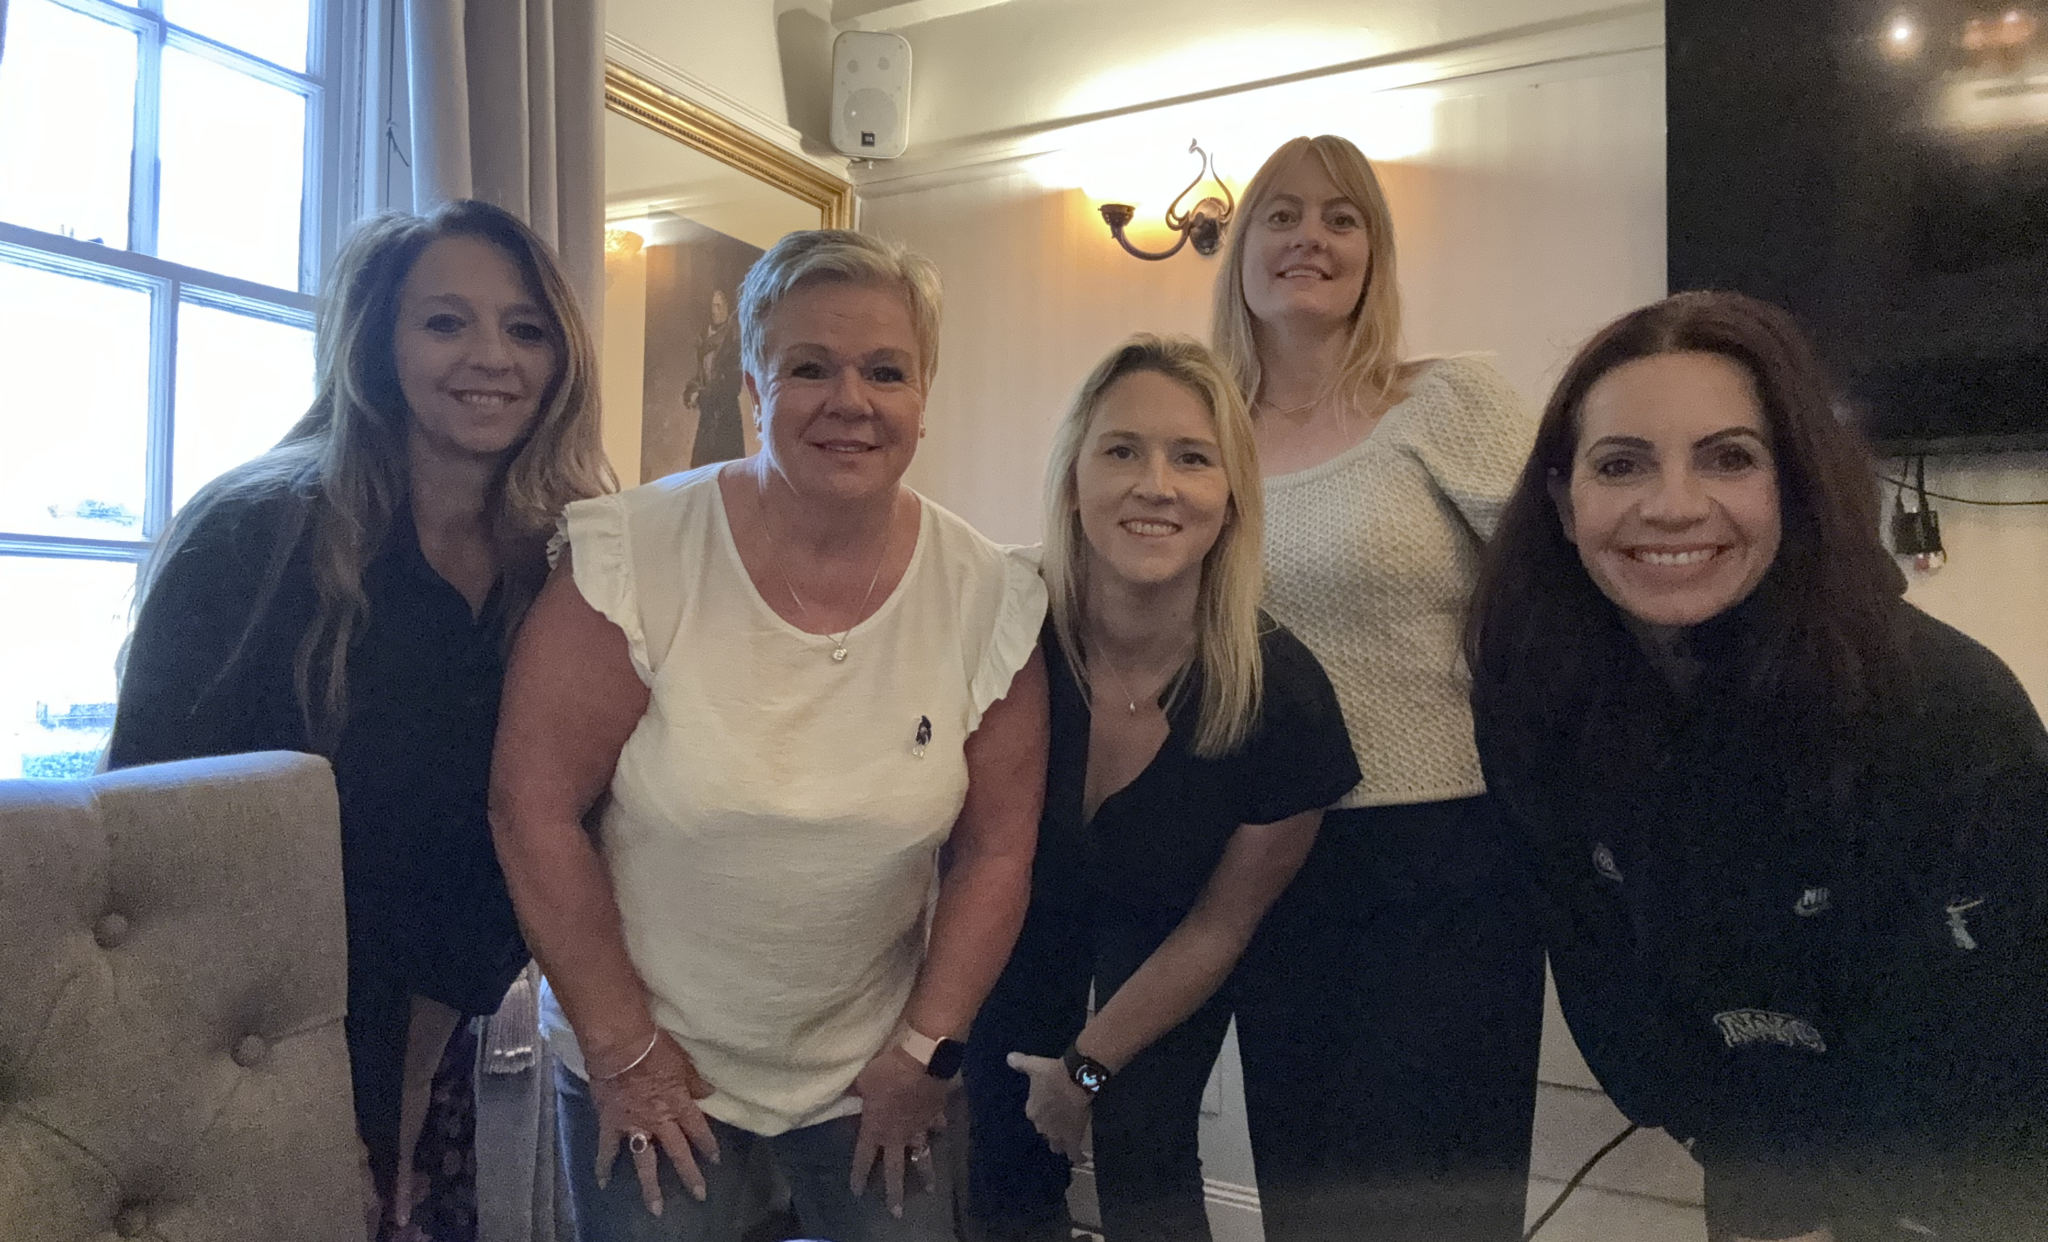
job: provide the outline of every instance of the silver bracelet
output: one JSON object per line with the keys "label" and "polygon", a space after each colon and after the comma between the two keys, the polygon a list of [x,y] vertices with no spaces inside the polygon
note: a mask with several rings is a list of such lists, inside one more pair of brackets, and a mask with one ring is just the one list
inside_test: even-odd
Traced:
{"label": "silver bracelet", "polygon": [[629,1063],[618,1071],[593,1078],[593,1082],[609,1082],[619,1078],[635,1069],[651,1055],[660,1039],[661,1031],[658,1026],[647,1047]]}

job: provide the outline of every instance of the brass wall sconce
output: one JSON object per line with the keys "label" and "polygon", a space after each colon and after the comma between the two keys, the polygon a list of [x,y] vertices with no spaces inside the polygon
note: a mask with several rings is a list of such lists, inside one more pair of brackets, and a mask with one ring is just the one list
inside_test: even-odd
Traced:
{"label": "brass wall sconce", "polygon": [[[1122,203],[1105,203],[1099,209],[1113,237],[1128,253],[1140,259],[1154,261],[1170,258],[1191,242],[1199,255],[1212,256],[1220,249],[1224,229],[1233,217],[1235,206],[1234,195],[1214,172],[1212,157],[1192,140],[1188,151],[1201,156],[1201,167],[1196,176],[1166,210],[1165,221],[1169,228],[1180,234],[1179,240],[1169,249],[1159,252],[1146,251],[1135,246],[1125,236],[1124,229],[1135,217],[1135,207]],[[1213,196],[1203,197],[1185,214],[1179,212],[1180,204],[1206,180],[1214,180],[1225,196],[1220,200]]]}

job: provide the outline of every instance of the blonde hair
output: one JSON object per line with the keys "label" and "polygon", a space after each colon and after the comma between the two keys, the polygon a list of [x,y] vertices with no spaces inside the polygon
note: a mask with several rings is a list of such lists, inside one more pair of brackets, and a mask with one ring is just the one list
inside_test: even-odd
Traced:
{"label": "blonde hair", "polygon": [[[1223,527],[1203,561],[1196,613],[1196,646],[1190,669],[1198,673],[1201,697],[1192,753],[1214,759],[1239,750],[1257,725],[1263,696],[1260,601],[1263,591],[1263,517],[1262,486],[1252,425],[1245,402],[1213,354],[1192,337],[1133,335],[1097,365],[1081,386],[1056,431],[1047,473],[1046,523],[1042,569],[1050,597],[1049,609],[1057,639],[1079,682],[1088,686],[1087,658],[1081,639],[1089,587],[1087,545],[1078,510],[1077,466],[1095,416],[1108,390],[1128,375],[1150,371],[1177,382],[1200,398],[1209,412],[1231,495]],[[1177,701],[1189,682],[1185,675],[1176,682],[1172,697]]]}
{"label": "blonde hair", "polygon": [[1214,288],[1211,344],[1249,402],[1258,400],[1263,380],[1251,313],[1245,297],[1243,269],[1247,238],[1276,180],[1299,160],[1313,154],[1340,192],[1361,210],[1370,259],[1360,299],[1352,314],[1352,327],[1344,362],[1334,382],[1335,393],[1355,407],[1374,408],[1394,392],[1402,376],[1401,315],[1392,216],[1376,174],[1368,159],[1350,140],[1334,135],[1290,138],[1269,156],[1245,189]]}
{"label": "blonde hair", "polygon": [[759,381],[766,378],[767,323],[779,305],[799,284],[812,279],[896,288],[906,299],[919,349],[921,386],[928,392],[937,370],[942,299],[941,283],[936,265],[903,245],[854,231],[833,229],[793,232],[780,239],[750,267],[741,286],[738,309],[741,352],[745,369]]}
{"label": "blonde hair", "polygon": [[275,595],[283,568],[305,541],[317,603],[294,660],[294,687],[310,742],[330,755],[348,715],[346,660],[370,608],[363,579],[410,494],[408,439],[412,417],[397,374],[394,344],[400,290],[421,255],[436,241],[459,236],[485,240],[509,257],[537,296],[563,356],[530,430],[511,450],[488,498],[486,514],[505,579],[504,641],[508,641],[546,577],[545,545],[563,508],[571,501],[613,490],[617,483],[600,447],[598,358],[569,284],[550,248],[519,219],[493,204],[461,199],[423,217],[395,212],[372,218],[356,230],[332,265],[315,333],[316,391],[310,408],[273,449],[206,486],[174,518],[148,559],[138,591],[137,612],[180,548],[216,509],[257,500],[283,500],[265,586],[227,664],[230,670],[240,661]]}

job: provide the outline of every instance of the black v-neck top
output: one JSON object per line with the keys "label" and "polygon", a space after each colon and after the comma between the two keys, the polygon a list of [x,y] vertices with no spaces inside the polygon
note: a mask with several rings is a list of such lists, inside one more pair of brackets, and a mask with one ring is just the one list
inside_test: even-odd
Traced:
{"label": "black v-neck top", "polygon": [[1042,637],[1049,680],[1051,731],[1047,783],[1034,874],[1034,900],[1065,908],[1082,907],[1112,916],[1177,920],[1194,905],[1234,831],[1243,825],[1271,823],[1332,804],[1358,783],[1360,773],[1335,693],[1319,663],[1289,631],[1261,613],[1264,692],[1259,723],[1238,753],[1211,761],[1189,752],[1199,713],[1200,686],[1190,683],[1169,705],[1169,733],[1152,760],[1128,785],[1108,795],[1091,821],[1083,815],[1092,712],[1048,621]]}
{"label": "black v-neck top", "polygon": [[[527,957],[491,839],[485,803],[502,679],[506,620],[502,579],[479,612],[424,559],[409,509],[401,509],[362,582],[370,607],[347,656],[348,715],[331,758],[339,797],[351,971],[394,976],[415,991],[472,1014],[492,1011]],[[317,601],[305,537],[293,539],[300,503],[282,493],[218,506],[180,547],[142,608],[131,642],[109,754],[112,768],[261,750],[313,751],[292,683],[296,646],[311,624]]]}

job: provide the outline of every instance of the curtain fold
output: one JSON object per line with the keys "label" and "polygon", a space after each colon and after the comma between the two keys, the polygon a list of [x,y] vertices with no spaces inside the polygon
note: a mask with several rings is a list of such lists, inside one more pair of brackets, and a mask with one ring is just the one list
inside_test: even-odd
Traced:
{"label": "curtain fold", "polygon": [[405,0],[406,72],[411,103],[412,199],[422,213],[453,199],[471,197],[490,201],[520,216],[557,249],[594,334],[599,330],[603,289],[603,0]]}

